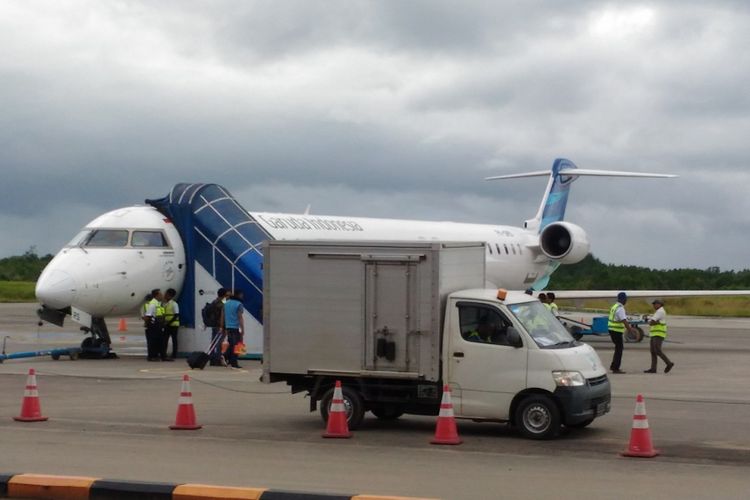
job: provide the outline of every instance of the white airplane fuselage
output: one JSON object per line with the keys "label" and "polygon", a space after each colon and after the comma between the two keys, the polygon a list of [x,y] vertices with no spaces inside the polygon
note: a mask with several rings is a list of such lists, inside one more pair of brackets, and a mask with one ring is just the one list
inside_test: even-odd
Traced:
{"label": "white airplane fuselage", "polygon": [[[152,206],[134,206],[108,212],[88,223],[80,234],[57,254],[44,270],[37,283],[36,294],[42,304],[55,309],[74,307],[94,316],[120,316],[136,312],[143,302],[144,295],[154,288],[181,290],[187,265],[183,243],[174,225]],[[538,245],[538,235],[524,229],[506,226],[461,223],[326,216],[257,212],[249,213],[274,239],[286,240],[411,241],[482,241],[487,243],[487,280],[489,285],[517,289],[525,289],[545,272],[550,261],[533,248]],[[153,235],[154,231],[164,235],[163,246],[145,245],[136,238],[145,233]],[[98,231],[113,241],[85,241]]]}

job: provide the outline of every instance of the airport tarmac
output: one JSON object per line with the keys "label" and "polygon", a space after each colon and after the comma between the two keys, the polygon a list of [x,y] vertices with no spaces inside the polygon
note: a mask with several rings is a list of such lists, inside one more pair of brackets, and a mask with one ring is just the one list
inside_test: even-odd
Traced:
{"label": "airport tarmac", "polygon": [[[503,425],[458,421],[463,445],[453,447],[429,445],[435,426],[435,418],[407,416],[390,423],[369,416],[351,440],[324,440],[320,436],[324,426],[318,414],[309,413],[304,394],[291,395],[284,384],[265,385],[257,381],[262,367],[258,361],[244,361],[241,371],[209,366],[203,371],[189,371],[183,359],[173,363],[148,363],[142,355],[146,344],[135,320],[130,322],[130,332],[118,333],[116,321],[110,323],[115,349],[122,357],[114,360],[52,360],[48,357],[8,360],[0,365],[0,473],[27,472],[91,476],[132,480],[189,482],[337,493],[370,493],[456,499],[527,498],[746,498],[750,483],[747,472],[750,461],[750,361],[750,319],[673,318],[665,351],[677,364],[670,375],[641,373],[649,365],[648,342],[626,344],[623,365],[628,374],[610,376],[613,392],[612,411],[583,430],[567,432],[558,440],[538,442],[523,439]],[[7,336],[7,352],[76,345],[82,340],[74,325],[37,327],[33,304],[0,304],[0,335]],[[637,393],[644,394],[654,443],[662,455],[652,459],[623,458],[618,454],[627,447]],[[182,374],[190,373],[197,420],[204,427],[197,431],[171,431],[167,427],[174,422]],[[20,423],[10,418],[19,414],[26,374],[31,366],[37,370],[42,411],[48,422]],[[613,352],[608,337],[585,337],[608,366]]]}

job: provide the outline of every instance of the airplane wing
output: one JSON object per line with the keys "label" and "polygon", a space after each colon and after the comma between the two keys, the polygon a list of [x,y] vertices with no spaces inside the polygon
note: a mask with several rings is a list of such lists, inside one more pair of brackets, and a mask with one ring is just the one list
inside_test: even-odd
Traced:
{"label": "airplane wing", "polygon": [[664,298],[710,296],[750,296],[750,290],[565,290],[559,291],[551,290],[555,295],[556,299],[597,299],[601,298],[616,299],[618,292],[625,291],[629,298]]}

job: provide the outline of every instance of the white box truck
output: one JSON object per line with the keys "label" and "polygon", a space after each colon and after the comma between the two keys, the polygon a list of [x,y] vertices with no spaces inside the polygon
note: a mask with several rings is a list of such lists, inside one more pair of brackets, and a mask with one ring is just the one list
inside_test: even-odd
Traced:
{"label": "white box truck", "polygon": [[394,419],[404,414],[438,415],[444,383],[450,385],[456,418],[478,421],[509,422],[529,438],[553,438],[562,426],[583,427],[610,410],[610,387],[606,371],[594,349],[573,339],[556,318],[536,299],[521,292],[485,288],[485,244],[479,243],[415,242],[410,243],[269,241],[264,245],[264,332],[263,382],[287,382],[293,393],[308,392],[311,412],[318,406],[326,421],[336,379],[341,380],[350,429],[358,428],[367,410],[382,419]]}

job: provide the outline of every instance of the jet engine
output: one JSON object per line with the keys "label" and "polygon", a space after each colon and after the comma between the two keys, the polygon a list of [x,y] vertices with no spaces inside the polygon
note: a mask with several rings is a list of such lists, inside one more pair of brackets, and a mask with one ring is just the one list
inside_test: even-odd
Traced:
{"label": "jet engine", "polygon": [[587,235],[582,228],[574,224],[567,222],[554,222],[546,226],[540,234],[539,238],[541,251],[549,258],[564,264],[574,264],[584,259],[589,252],[590,246]]}

